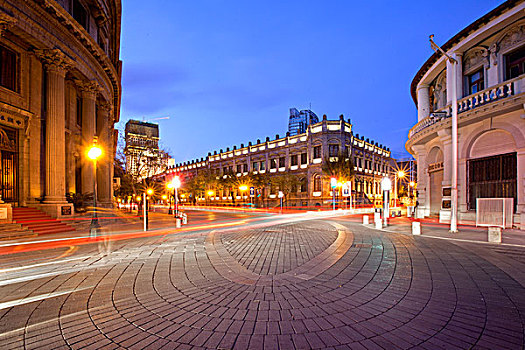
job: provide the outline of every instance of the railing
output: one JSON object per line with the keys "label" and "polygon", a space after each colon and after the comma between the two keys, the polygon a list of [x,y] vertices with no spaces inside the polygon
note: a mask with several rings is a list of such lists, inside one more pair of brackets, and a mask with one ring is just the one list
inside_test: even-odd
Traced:
{"label": "railing", "polygon": [[450,117],[450,115],[447,115],[447,112],[436,112],[431,114],[430,115],[430,116],[422,120],[413,127],[409,132],[409,138],[410,138],[424,129],[441,121],[442,120]]}
{"label": "railing", "polygon": [[[514,79],[506,81],[498,85],[489,88],[461,99],[458,102],[458,114],[468,111],[495,101],[500,100],[519,93],[523,92],[521,86],[523,77],[519,77]],[[441,110],[447,110],[445,111],[438,111],[431,114],[426,118],[417,123],[409,132],[409,139],[418,133],[431,126],[443,120],[451,117],[447,112],[451,106],[447,106]]]}

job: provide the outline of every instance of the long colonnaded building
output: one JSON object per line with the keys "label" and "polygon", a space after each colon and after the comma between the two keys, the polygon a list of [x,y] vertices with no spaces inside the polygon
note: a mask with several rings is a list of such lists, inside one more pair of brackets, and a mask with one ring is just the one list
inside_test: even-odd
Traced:
{"label": "long colonnaded building", "polygon": [[[169,182],[176,175],[180,176],[183,184],[200,173],[207,172],[218,178],[232,174],[239,179],[250,174],[267,174],[271,177],[286,174],[296,175],[301,181],[286,198],[286,206],[328,206],[332,200],[330,181],[322,173],[323,162],[337,156],[343,152],[351,157],[354,163],[356,175],[352,184],[354,203],[371,204],[382,196],[380,184],[382,178],[392,174],[393,162],[389,148],[353,133],[350,120],[345,121],[342,114],[338,120],[328,120],[325,115],[320,122],[308,125],[306,132],[294,136],[278,137],[272,140],[268,136],[265,141],[259,140],[217,152],[209,153],[207,157],[178,164],[168,170],[159,180]],[[249,200],[249,193],[242,193],[236,186],[226,189],[215,189],[210,199],[204,191],[196,196],[194,202],[222,205],[239,204],[241,200]],[[274,206],[279,202],[278,195],[279,187],[271,186],[263,190],[260,205]],[[190,198],[180,198],[184,202]]]}
{"label": "long colonnaded building", "polygon": [[1,198],[11,206],[27,206],[36,207],[56,217],[72,214],[72,206],[66,200],[66,193],[93,193],[94,183],[93,162],[87,158],[87,148],[92,146],[96,137],[103,150],[103,156],[98,162],[97,174],[98,184],[98,198],[102,205],[110,205],[112,200],[112,178],[115,144],[114,123],[118,121],[121,95],[121,62],[119,58],[120,44],[121,0],[5,0],[0,6],[0,190]]}
{"label": "long colonnaded building", "polygon": [[[439,215],[441,222],[450,222],[452,193],[452,146],[451,113],[452,102],[451,86],[455,83],[457,92],[458,136],[458,220],[475,221],[477,198],[513,198],[514,205],[512,209],[514,224],[525,229],[525,111],[525,1],[507,1],[462,30],[441,47],[457,64],[438,53],[433,54],[424,64],[412,81],[411,92],[418,109],[418,122],[409,132],[406,148],[417,160],[417,178],[419,198],[418,216]],[[454,76],[454,64],[457,68]]]}

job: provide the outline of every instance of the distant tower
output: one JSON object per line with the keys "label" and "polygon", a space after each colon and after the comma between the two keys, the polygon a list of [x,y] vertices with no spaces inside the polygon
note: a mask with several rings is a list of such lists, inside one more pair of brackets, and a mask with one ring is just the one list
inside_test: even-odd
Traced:
{"label": "distant tower", "polygon": [[295,108],[290,108],[289,127],[289,132],[291,136],[301,134],[306,132],[308,125],[318,123],[319,119],[316,114],[309,110],[303,110],[299,111]]}

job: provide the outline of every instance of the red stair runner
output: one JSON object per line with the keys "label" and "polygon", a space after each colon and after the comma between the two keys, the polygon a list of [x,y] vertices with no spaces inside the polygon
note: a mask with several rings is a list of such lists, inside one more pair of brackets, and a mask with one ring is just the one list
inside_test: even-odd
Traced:
{"label": "red stair runner", "polygon": [[13,222],[21,225],[38,234],[42,234],[66,232],[74,231],[74,228],[54,218],[35,208],[15,207],[13,210]]}

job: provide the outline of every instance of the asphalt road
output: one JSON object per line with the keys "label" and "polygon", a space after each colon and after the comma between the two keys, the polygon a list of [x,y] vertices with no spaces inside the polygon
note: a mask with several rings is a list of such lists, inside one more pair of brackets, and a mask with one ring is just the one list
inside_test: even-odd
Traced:
{"label": "asphalt road", "polygon": [[329,217],[330,213],[279,215],[253,215],[242,213],[191,212],[189,225],[176,231],[167,217],[158,214],[154,230],[144,233],[135,229],[132,222],[98,237],[64,236],[42,237],[27,244],[0,245],[0,349],[77,349],[127,348],[131,349],[186,348],[259,349],[329,348],[378,349],[408,348],[445,349],[523,349],[525,342],[525,252],[523,248],[459,242],[383,232],[364,227],[351,218]]}

